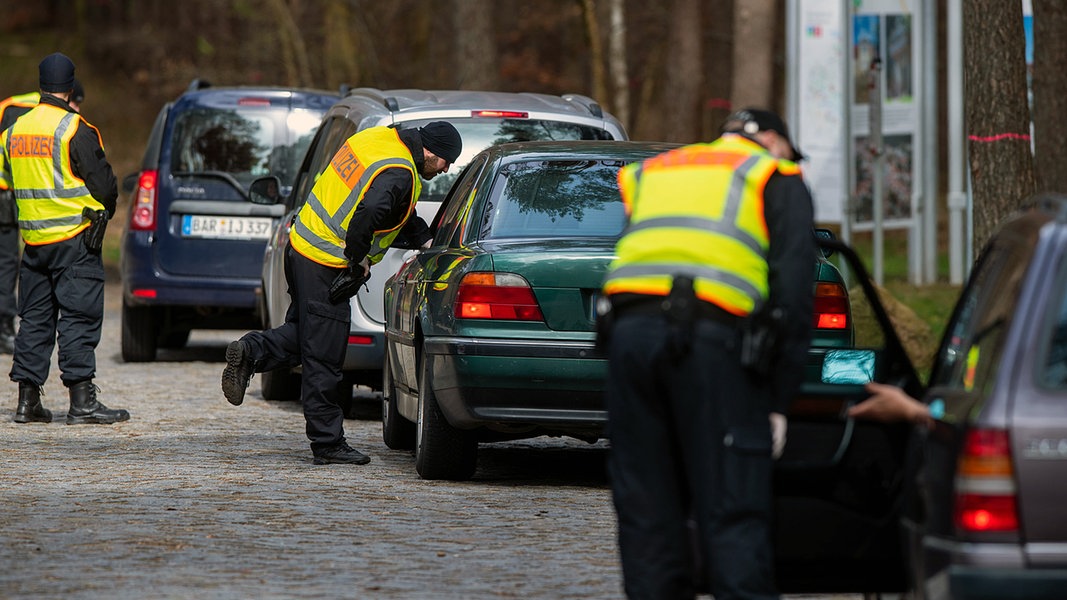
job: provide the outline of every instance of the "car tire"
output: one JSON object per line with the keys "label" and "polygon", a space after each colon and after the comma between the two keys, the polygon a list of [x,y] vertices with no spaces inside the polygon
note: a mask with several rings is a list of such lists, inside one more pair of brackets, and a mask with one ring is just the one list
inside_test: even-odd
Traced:
{"label": "car tire", "polygon": [[301,377],[289,368],[281,368],[263,372],[260,377],[261,392],[265,400],[272,401],[295,401],[300,399],[301,383]]}
{"label": "car tire", "polygon": [[429,362],[425,350],[420,354],[418,409],[418,418],[416,426],[416,469],[421,478],[431,480],[450,480],[457,481],[470,479],[475,472],[477,457],[477,442],[470,433],[455,428],[449,424],[439,406],[432,388]]}
{"label": "car tire", "polygon": [[147,306],[128,306],[124,303],[122,308],[121,323],[121,354],[125,362],[150,362],[156,360],[158,335],[158,326],[154,308]]}
{"label": "car tire", "polygon": [[391,371],[388,348],[385,354],[383,369],[382,402],[382,426],[383,440],[387,447],[396,450],[411,450],[415,448],[416,439],[415,424],[400,414],[398,410],[396,393]]}

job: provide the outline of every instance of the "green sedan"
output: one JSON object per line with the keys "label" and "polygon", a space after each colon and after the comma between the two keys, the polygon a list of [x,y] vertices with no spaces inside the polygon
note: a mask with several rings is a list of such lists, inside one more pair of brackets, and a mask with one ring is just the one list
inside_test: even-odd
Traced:
{"label": "green sedan", "polygon": [[[412,254],[385,286],[386,341],[383,390],[383,438],[391,449],[415,449],[417,472],[425,479],[467,479],[475,472],[478,443],[544,435],[565,435],[594,442],[600,438],[607,418],[602,399],[607,361],[595,350],[595,305],[607,269],[627,220],[615,180],[621,167],[676,147],[662,143],[581,141],[511,143],[488,148],[475,157],[461,173],[432,223],[435,234],[430,246]],[[848,298],[837,269],[823,259],[817,260],[816,345],[847,347],[853,342]]]}

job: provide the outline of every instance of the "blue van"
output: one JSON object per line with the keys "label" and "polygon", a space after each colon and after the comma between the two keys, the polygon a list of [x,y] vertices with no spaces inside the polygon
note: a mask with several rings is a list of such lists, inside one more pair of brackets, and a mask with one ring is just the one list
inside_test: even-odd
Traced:
{"label": "blue van", "polygon": [[[255,290],[260,281],[265,243],[285,211],[284,204],[262,205],[249,201],[248,186],[254,179],[272,175],[291,182],[324,114],[340,96],[337,92],[259,87],[214,87],[196,80],[180,97],[162,107],[151,132],[139,171],[124,178],[123,190],[130,195],[129,211],[121,247],[123,291],[121,350],[125,362],[155,361],[158,348],[179,348],[184,346],[192,329],[247,329],[259,326]],[[289,191],[278,189],[279,198]]]}

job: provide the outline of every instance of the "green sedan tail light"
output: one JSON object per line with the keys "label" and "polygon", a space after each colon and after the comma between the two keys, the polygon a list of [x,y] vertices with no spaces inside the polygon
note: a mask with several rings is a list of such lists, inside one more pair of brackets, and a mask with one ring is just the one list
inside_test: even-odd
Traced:
{"label": "green sedan tail light", "polygon": [[543,316],[529,283],[521,276],[509,273],[473,272],[465,275],[460,284],[455,309],[455,316],[459,318],[531,321],[543,321]]}
{"label": "green sedan tail light", "polygon": [[813,318],[813,327],[820,329],[846,329],[849,324],[849,315],[850,311],[847,293],[843,285],[836,283],[817,283],[815,292]]}

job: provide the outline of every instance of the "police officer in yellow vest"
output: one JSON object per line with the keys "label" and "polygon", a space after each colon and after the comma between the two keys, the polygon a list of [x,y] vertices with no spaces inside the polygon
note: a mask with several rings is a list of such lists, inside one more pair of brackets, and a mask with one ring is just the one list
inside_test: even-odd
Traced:
{"label": "police officer in yellow vest", "polygon": [[69,104],[75,85],[73,62],[60,52],[44,57],[39,66],[40,102],[0,135],[0,176],[14,192],[18,209],[18,224],[25,246],[19,272],[18,310],[20,319],[10,377],[20,385],[15,422],[51,422],[52,413],[41,405],[41,389],[48,376],[52,352],[58,338],[58,363],[63,384],[69,389],[70,404],[66,424],[113,423],[129,419],[128,411],[109,409],[97,400],[95,349],[99,343],[103,317],[104,270],[99,247],[104,222],[114,214],[117,195],[116,179],[106,159],[99,131],[80,116]]}
{"label": "police officer in yellow vest", "polygon": [[420,177],[429,180],[448,169],[461,153],[462,141],[457,129],[447,122],[436,121],[417,129],[370,128],[349,137],[317,180],[290,231],[290,243],[286,256],[286,276],[291,302],[284,324],[275,329],[249,333],[228,345],[221,384],[226,399],[235,406],[241,404],[252,374],[301,364],[301,397],[314,464],[366,464],[370,458],[346,444],[343,429],[343,414],[337,398],[350,323],[350,297],[357,291],[353,288],[336,303],[330,301],[330,287],[337,279],[350,277],[357,280],[369,275],[370,265],[378,263],[400,234],[405,237],[405,247],[418,247],[432,237],[427,226],[414,212],[421,189]]}
{"label": "police officer in yellow vest", "polygon": [[[17,307],[15,295],[17,280],[19,252],[19,233],[17,225],[17,212],[14,194],[5,181],[0,177],[0,353],[10,354],[14,353],[14,326]],[[40,92],[31,92],[10,97],[0,101],[0,133],[11,126],[19,117],[28,112],[39,103]],[[80,112],[79,106],[84,97],[84,91],[79,81],[75,79],[73,93],[68,103],[76,112]]]}
{"label": "police officer in yellow vest", "polygon": [[[812,200],[795,161],[803,157],[793,146],[783,121],[773,112],[751,109],[732,114],[718,140],[685,146],[623,168],[618,182],[630,221],[616,247],[617,257],[606,276],[602,291],[610,301],[609,374],[606,393],[610,447],[609,465],[626,593],[631,598],[693,598],[695,581],[701,581],[717,599],[777,597],[773,581],[770,528],[772,460],[784,447],[787,403],[800,382],[810,332],[815,251]],[[756,315],[781,315],[772,371],[761,373],[747,354],[746,332]],[[695,554],[687,523],[692,519],[697,527]],[[694,573],[695,555],[704,559],[698,573]]]}

